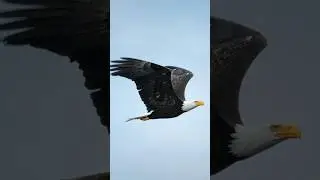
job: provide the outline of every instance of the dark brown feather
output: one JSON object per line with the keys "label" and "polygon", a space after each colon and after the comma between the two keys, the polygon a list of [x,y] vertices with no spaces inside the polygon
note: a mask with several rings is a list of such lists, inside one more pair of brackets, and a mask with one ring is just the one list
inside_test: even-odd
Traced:
{"label": "dark brown feather", "polygon": [[23,29],[23,31],[6,36],[1,40],[8,45],[29,45],[38,48],[45,49],[63,56],[69,57],[72,62],[77,62],[85,78],[85,88],[92,90],[91,97],[96,108],[102,124],[109,130],[110,126],[109,117],[109,104],[108,100],[109,94],[109,76],[108,72],[109,60],[109,0],[2,0],[5,2],[24,5],[37,5],[37,7],[33,7],[18,9],[0,13],[0,18],[17,18],[17,20],[8,23],[0,24],[0,30],[8,30]]}
{"label": "dark brown feather", "polygon": [[210,140],[210,165],[211,163],[210,174],[213,175],[221,171],[237,161],[241,160],[244,157],[235,157],[230,151],[229,145],[232,139],[231,133],[232,135],[235,131],[234,126],[237,124],[243,124],[239,112],[239,94],[242,81],[248,69],[253,61],[258,55],[267,45],[267,41],[261,33],[239,24],[229,21],[214,17],[211,17],[211,90],[211,122],[210,127],[211,131]]}
{"label": "dark brown feather", "polygon": [[239,93],[241,84],[245,74],[253,61],[263,49],[267,46],[267,42],[263,35],[257,31],[236,23],[218,18],[212,16],[211,21],[211,66],[212,74],[211,81],[212,101],[218,110],[220,116],[232,126],[236,124],[243,124],[239,112]]}
{"label": "dark brown feather", "polygon": [[[111,71],[111,75],[124,77],[134,81],[139,91],[139,95],[146,106],[148,111],[160,111],[170,115],[170,112],[176,110],[181,110],[182,101],[177,97],[172,87],[171,78],[171,69],[150,62],[132,58],[128,58],[120,58],[123,60],[114,60],[110,70]],[[166,117],[164,115],[162,118]]]}

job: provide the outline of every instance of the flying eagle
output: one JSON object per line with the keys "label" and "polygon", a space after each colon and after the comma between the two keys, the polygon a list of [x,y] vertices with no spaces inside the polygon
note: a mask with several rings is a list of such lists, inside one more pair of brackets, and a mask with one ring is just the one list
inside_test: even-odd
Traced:
{"label": "flying eagle", "polygon": [[[25,8],[11,10],[4,12],[0,12],[0,18],[17,18],[16,20],[6,23],[0,25],[0,30],[20,30],[20,31],[4,37],[0,41],[7,45],[29,45],[36,48],[45,49],[62,56],[68,57],[72,63],[77,61],[85,79],[85,86],[90,92],[90,96],[100,118],[102,124],[110,133],[109,106],[109,50],[109,4],[109,0],[1,0],[4,2],[19,5],[25,5]],[[109,179],[109,173],[105,173],[96,175],[97,179]]]}
{"label": "flying eagle", "polygon": [[161,66],[157,64],[133,58],[120,58],[123,60],[115,60],[111,66],[111,75],[125,77],[135,82],[141,98],[147,108],[148,113],[138,117],[131,118],[127,121],[138,119],[145,121],[150,119],[169,118],[176,117],[199,106],[205,105],[203,101],[185,101],[185,89],[188,82],[193,76],[192,72],[182,68],[171,66]]}
{"label": "flying eagle", "polygon": [[267,40],[261,33],[233,22],[214,17],[211,17],[211,67],[212,71],[211,78],[211,132],[211,145],[210,174],[212,175],[217,173],[238,161],[246,159],[271,147],[285,140],[293,138],[301,138],[301,131],[294,125],[276,124],[267,125],[255,128],[249,128],[243,125],[239,111],[239,96],[240,88],[243,78],[251,63],[267,45]]}

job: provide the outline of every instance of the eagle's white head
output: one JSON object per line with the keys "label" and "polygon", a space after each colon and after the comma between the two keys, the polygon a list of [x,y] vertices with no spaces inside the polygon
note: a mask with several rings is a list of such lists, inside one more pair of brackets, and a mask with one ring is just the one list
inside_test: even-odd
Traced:
{"label": "eagle's white head", "polygon": [[232,134],[233,139],[229,146],[232,153],[239,157],[250,157],[275,145],[285,140],[295,138],[301,138],[301,131],[296,126],[292,125],[272,124],[274,125],[263,126],[265,127],[257,128],[245,127],[241,125],[237,125],[235,128],[236,133]]}
{"label": "eagle's white head", "polygon": [[199,106],[203,106],[204,104],[204,102],[202,101],[184,101],[182,106],[182,110],[185,112],[189,111]]}

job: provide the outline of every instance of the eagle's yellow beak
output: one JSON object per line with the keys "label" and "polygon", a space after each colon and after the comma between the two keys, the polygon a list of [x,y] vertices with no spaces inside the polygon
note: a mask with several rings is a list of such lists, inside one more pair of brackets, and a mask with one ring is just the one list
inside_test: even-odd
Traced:
{"label": "eagle's yellow beak", "polygon": [[289,139],[290,138],[298,138],[300,139],[302,135],[302,133],[298,127],[293,125],[271,125],[270,127],[271,131],[273,131],[274,132],[276,137],[281,138]]}
{"label": "eagle's yellow beak", "polygon": [[197,105],[195,106],[203,106],[204,104],[204,102],[202,101],[195,101],[193,102]]}

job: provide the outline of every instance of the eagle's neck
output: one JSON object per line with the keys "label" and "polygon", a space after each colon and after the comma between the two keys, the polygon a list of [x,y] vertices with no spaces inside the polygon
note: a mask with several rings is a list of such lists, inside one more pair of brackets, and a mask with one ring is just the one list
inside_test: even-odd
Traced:
{"label": "eagle's neck", "polygon": [[283,141],[283,139],[279,139],[275,138],[273,133],[271,132],[269,127],[268,126],[257,128],[245,127],[241,125],[236,125],[235,130],[235,134],[234,132],[231,136],[232,138],[230,144],[229,143],[230,152],[237,157],[242,158],[242,159],[250,157],[263,151]]}
{"label": "eagle's neck", "polygon": [[189,111],[197,107],[196,103],[194,102],[196,101],[184,101],[181,108],[182,108],[182,111],[185,112]]}

